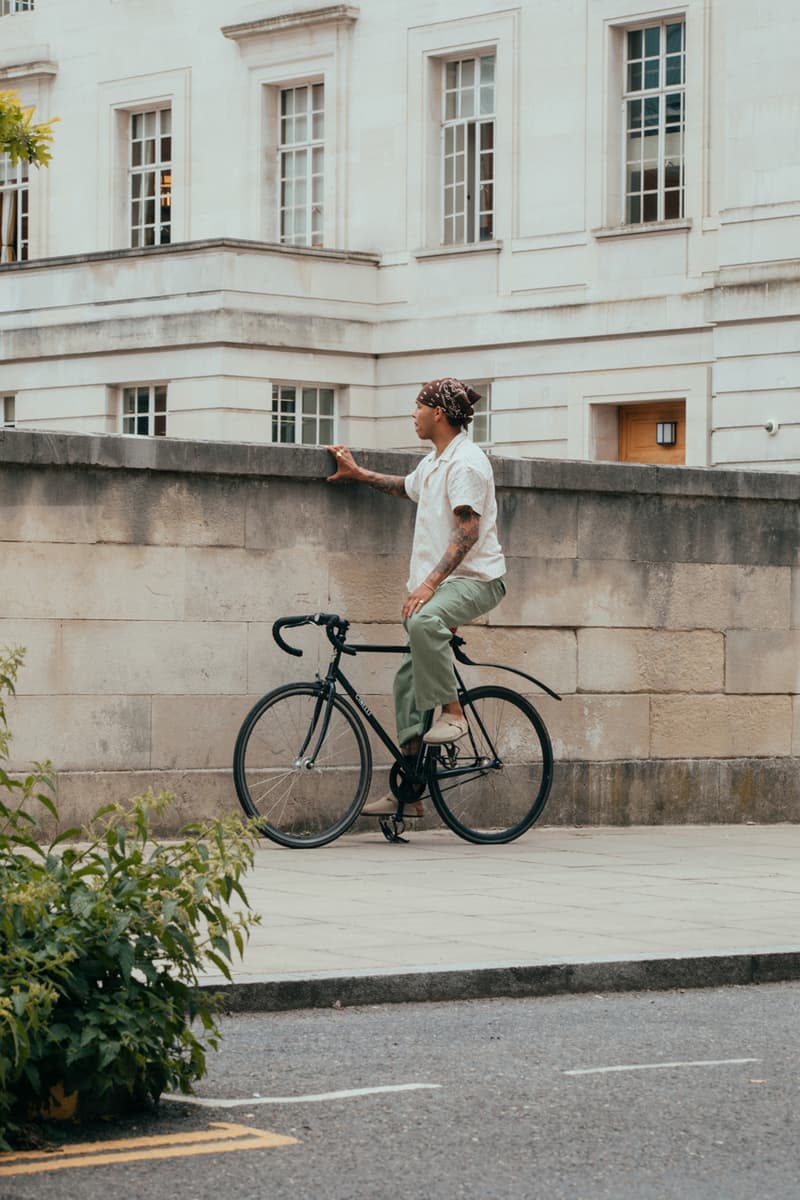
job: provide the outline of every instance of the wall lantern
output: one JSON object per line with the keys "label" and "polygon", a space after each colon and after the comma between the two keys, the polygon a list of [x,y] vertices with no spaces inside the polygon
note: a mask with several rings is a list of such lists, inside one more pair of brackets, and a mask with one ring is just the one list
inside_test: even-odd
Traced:
{"label": "wall lantern", "polygon": [[656,428],[656,441],[659,446],[675,446],[677,439],[677,422],[658,422]]}

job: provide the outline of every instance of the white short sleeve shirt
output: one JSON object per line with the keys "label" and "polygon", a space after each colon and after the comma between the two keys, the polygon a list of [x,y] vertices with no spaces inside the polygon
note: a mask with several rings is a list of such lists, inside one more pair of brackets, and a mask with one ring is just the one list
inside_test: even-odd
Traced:
{"label": "white short sleeve shirt", "polygon": [[467,505],[480,516],[478,540],[449,577],[489,581],[505,576],[506,566],[497,533],[497,510],[493,472],[486,454],[462,432],[455,437],[437,458],[435,451],[427,455],[405,479],[406,494],[418,505],[407,588],[411,591],[423,582],[440,561],[450,542],[454,524],[454,509]]}

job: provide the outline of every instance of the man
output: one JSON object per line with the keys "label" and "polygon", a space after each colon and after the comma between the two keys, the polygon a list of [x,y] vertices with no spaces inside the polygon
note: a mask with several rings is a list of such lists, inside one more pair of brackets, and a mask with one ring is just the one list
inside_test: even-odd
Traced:
{"label": "man", "polygon": [[[441,706],[441,713],[424,736],[426,744],[453,743],[467,733],[467,723],[459,703],[450,647],[451,628],[475,619],[495,607],[505,594],[505,562],[497,535],[497,510],[492,468],[485,454],[465,434],[479,395],[457,379],[445,378],[426,383],[418,394],[413,417],[417,437],[433,442],[433,449],[407,477],[385,475],[359,467],[346,446],[327,446],[336,459],[337,471],[327,482],[361,481],[382,492],[418,503],[406,599],[400,611],[409,639],[410,655],[404,658],[394,682],[398,740],[405,755],[413,756],[418,750],[425,712]],[[368,815],[392,814],[397,801],[390,793],[361,810]],[[405,814],[422,816],[421,801],[405,805]]]}

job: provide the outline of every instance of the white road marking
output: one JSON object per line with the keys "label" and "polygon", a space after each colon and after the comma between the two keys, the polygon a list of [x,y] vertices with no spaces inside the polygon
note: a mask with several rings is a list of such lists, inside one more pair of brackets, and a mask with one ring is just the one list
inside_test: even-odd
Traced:
{"label": "white road marking", "polygon": [[280,1097],[253,1097],[242,1099],[216,1099],[172,1094],[162,1096],[162,1099],[183,1102],[203,1107],[219,1109],[265,1105],[308,1103],[338,1100],[370,1095],[440,1088],[443,1085],[426,1083],[410,1083],[399,1085],[392,1085],[342,1090],[325,1093]]}
{"label": "white road marking", "polygon": [[566,1070],[563,1074],[569,1076],[576,1076],[606,1073],[636,1071],[665,1069],[670,1068],[717,1066],[726,1065],[737,1065],[762,1062],[760,1058],[734,1058],[736,1059],[678,1061],[623,1065]]}

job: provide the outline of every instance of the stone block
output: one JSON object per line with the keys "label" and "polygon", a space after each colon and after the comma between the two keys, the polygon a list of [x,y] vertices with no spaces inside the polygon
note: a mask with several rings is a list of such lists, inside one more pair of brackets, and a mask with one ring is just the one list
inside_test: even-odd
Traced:
{"label": "stone block", "polygon": [[659,599],[668,587],[669,567],[649,564],[596,560],[509,558],[508,563],[507,594],[502,603],[502,621],[506,625],[569,627],[594,626],[646,626],[656,621]]}
{"label": "stone block", "polygon": [[54,620],[0,620],[0,648],[25,648],[25,659],[17,677],[16,688],[18,695],[44,695],[57,694],[62,688],[62,666],[61,662],[62,648],[62,623]]}
{"label": "stone block", "polygon": [[408,555],[357,556],[343,553],[332,553],[327,556],[329,583],[327,611],[336,612],[354,622],[397,623],[406,595],[406,584],[408,576]]}
{"label": "stone block", "polygon": [[231,770],[235,742],[243,720],[259,697],[242,695],[201,695],[154,696],[152,702],[152,738],[151,767],[161,770],[170,769],[203,770],[216,769]]}
{"label": "stone block", "polygon": [[[365,485],[355,483],[328,485],[322,477],[320,483],[287,479],[252,482],[247,492],[246,545],[252,549],[278,550],[294,544],[317,547],[336,554],[345,550],[358,555],[385,555],[395,548],[411,550],[416,506],[406,499],[386,495]],[[333,459],[328,462],[331,474],[334,470]]]}
{"label": "stone block", "polygon": [[726,637],[726,693],[754,694],[767,693],[775,694],[800,692],[800,630],[769,631],[731,630]]}
{"label": "stone block", "polygon": [[104,622],[83,621],[64,624],[62,654],[63,690],[78,694],[172,695],[177,694],[246,694],[247,632],[244,623],[218,622],[160,622],[154,621]]}
{"label": "stone block", "polygon": [[553,790],[545,815],[545,822],[583,826],[606,825],[646,825],[722,822],[719,792],[719,764],[712,760],[682,760],[656,761],[644,759],[621,759],[608,762],[563,762],[554,776]]}
{"label": "stone block", "polygon": [[3,581],[2,616],[7,618],[97,620],[181,620],[184,615],[184,552],[178,549],[134,546],[78,545],[34,543],[26,544],[0,542],[0,577]]}
{"label": "stone block", "polygon": [[653,758],[715,758],[768,757],[790,755],[792,742],[792,702],[789,696],[748,696],[708,695],[704,696],[653,696],[650,701],[652,730],[651,753]]}
{"label": "stone block", "polygon": [[6,542],[42,542],[93,543],[96,539],[95,480],[91,473],[81,469],[59,471],[4,465],[0,471],[0,511],[3,515],[2,526],[2,540]]}
{"label": "stone block", "polygon": [[650,731],[649,726],[649,698],[645,696],[615,695],[593,696],[581,694],[567,696],[560,702],[530,689],[527,694],[530,701],[543,717],[550,735],[556,760],[572,759],[598,761],[626,758],[647,758],[649,754]]}
{"label": "stone block", "polygon": [[722,631],[738,628],[753,629],[786,629],[789,624],[791,605],[791,570],[787,567],[687,564],[677,563],[669,575],[669,585],[661,596],[655,624],[674,629],[708,629]]}
{"label": "stone block", "polygon": [[233,814],[245,818],[236,795],[231,771],[147,770],[121,769],[89,771],[60,771],[57,782],[57,800],[60,828],[66,828],[85,825],[100,806],[109,803],[123,804],[150,789],[157,794],[163,791],[172,793],[174,798],[161,817],[153,821],[152,831],[157,836],[166,837],[175,836],[184,825],[197,821],[213,820]]}
{"label": "stone block", "polygon": [[190,621],[271,621],[280,616],[328,610],[328,570],[324,555],[310,548],[298,547],[269,553],[231,549],[187,549],[186,554],[186,593],[185,618]]}
{"label": "stone block", "polygon": [[243,546],[245,538],[245,502],[250,488],[257,485],[229,479],[205,476],[158,475],[128,472],[99,472],[97,476],[96,518],[97,541],[144,545],[201,546]]}
{"label": "stone block", "polygon": [[635,561],[753,564],[771,566],[792,566],[795,562],[800,526],[797,503],[788,501],[756,501],[717,496],[676,496],[649,492],[632,495],[596,494],[581,495],[578,511],[578,555],[582,557],[617,558]]}
{"label": "stone block", "polygon": [[578,631],[578,683],[582,692],[718,692],[723,691],[725,674],[725,639],[721,633],[647,630],[609,630],[583,629]]}
{"label": "stone block", "polygon": [[51,760],[56,771],[75,769],[125,770],[150,766],[150,699],[146,696],[106,696],[64,695],[60,696],[19,696],[8,703],[8,717],[13,732],[11,769],[23,769],[33,761]]}
{"label": "stone block", "polygon": [[[465,651],[473,661],[495,663],[518,669],[540,680],[560,694],[575,692],[577,683],[577,649],[575,633],[571,630],[506,628],[499,625],[469,625],[460,629],[459,633],[465,640]],[[492,667],[484,668],[459,668],[467,686],[489,683],[494,683],[527,693],[530,689],[526,681],[515,675]],[[501,621],[504,601],[489,616]]]}
{"label": "stone block", "polygon": [[577,523],[578,501],[575,494],[512,488],[498,491],[498,533],[505,554],[512,557],[549,558],[573,558],[577,556]]}

